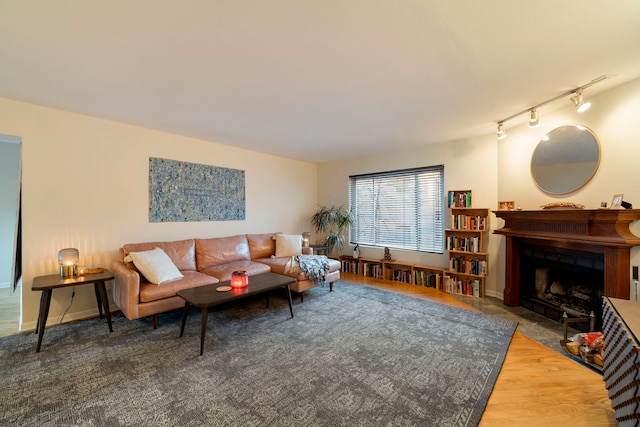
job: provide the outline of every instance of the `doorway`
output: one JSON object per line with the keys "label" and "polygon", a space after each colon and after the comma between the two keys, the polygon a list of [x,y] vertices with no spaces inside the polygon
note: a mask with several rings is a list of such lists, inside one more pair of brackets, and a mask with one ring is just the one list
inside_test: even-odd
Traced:
{"label": "doorway", "polygon": [[0,337],[18,333],[20,326],[21,292],[21,165],[21,138],[13,136],[0,134]]}

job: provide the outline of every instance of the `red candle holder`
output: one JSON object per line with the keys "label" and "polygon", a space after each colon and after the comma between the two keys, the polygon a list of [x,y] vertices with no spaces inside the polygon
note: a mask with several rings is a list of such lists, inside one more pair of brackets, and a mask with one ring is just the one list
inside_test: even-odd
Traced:
{"label": "red candle holder", "polygon": [[248,284],[248,275],[246,271],[242,270],[237,270],[239,271],[234,271],[231,278],[230,285],[234,288],[243,288],[247,286]]}

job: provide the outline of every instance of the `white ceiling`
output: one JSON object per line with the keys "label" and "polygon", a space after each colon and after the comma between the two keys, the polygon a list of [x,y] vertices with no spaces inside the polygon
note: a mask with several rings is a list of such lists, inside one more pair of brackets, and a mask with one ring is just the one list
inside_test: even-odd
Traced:
{"label": "white ceiling", "polygon": [[[640,1],[634,0],[262,0],[0,0],[0,96],[296,159],[321,162],[361,155],[364,151],[378,152],[495,133],[495,122],[607,73],[611,77],[584,92],[588,96],[640,76]],[[540,109],[541,120],[553,105]]]}

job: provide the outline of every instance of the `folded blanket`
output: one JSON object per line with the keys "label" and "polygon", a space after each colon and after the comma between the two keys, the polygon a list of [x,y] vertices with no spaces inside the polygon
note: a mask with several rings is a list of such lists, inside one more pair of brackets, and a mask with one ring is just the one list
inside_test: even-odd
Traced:
{"label": "folded blanket", "polygon": [[323,285],[326,279],[326,275],[329,271],[330,268],[327,256],[323,255],[295,255],[287,263],[285,267],[285,274],[304,272],[307,278],[307,279]]}

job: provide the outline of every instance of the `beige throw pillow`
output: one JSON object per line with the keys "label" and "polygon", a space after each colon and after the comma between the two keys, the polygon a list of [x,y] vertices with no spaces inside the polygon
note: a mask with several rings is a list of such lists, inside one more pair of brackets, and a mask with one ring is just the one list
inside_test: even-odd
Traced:
{"label": "beige throw pillow", "polygon": [[296,235],[276,234],[276,251],[275,258],[286,257],[291,257],[302,253],[302,235]]}
{"label": "beige throw pillow", "polygon": [[180,279],[184,277],[166,253],[160,248],[157,247],[153,250],[138,252],[130,252],[124,259],[125,262],[133,262],[136,267],[145,277],[149,282],[160,285],[175,280]]}

